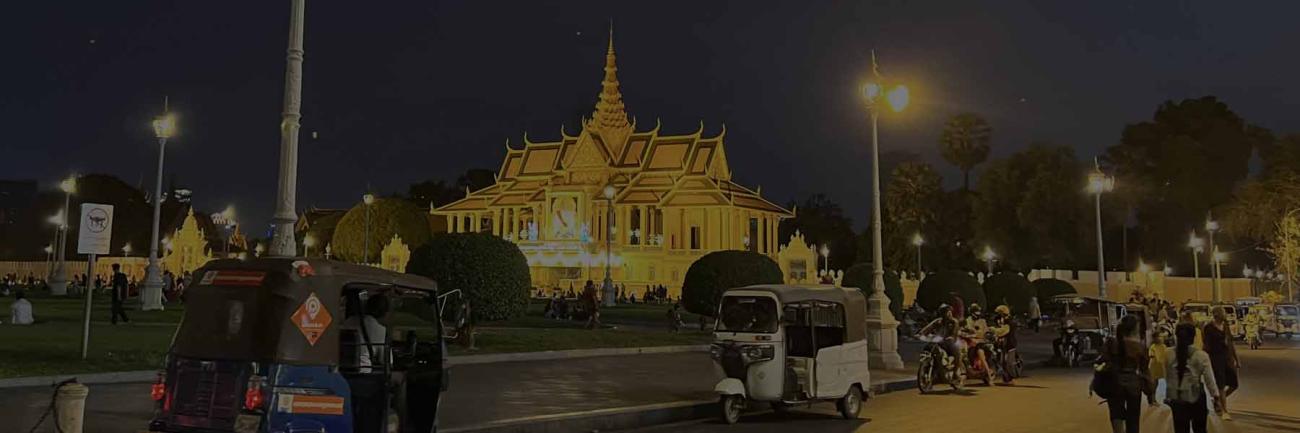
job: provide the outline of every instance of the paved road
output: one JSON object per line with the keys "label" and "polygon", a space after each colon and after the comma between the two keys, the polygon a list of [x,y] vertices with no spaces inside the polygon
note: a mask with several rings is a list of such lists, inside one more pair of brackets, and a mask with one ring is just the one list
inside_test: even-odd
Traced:
{"label": "paved road", "polygon": [[[728,426],[712,422],[641,429],[637,433],[693,433],[736,432],[738,427],[747,432],[902,432],[981,431],[1005,433],[1082,432],[1109,432],[1106,406],[1097,404],[1099,399],[1087,396],[1088,369],[1071,370],[1049,367],[1034,370],[1012,387],[969,386],[966,393],[925,395],[909,391],[883,395],[866,403],[861,420],[850,421],[834,418],[834,405],[821,404],[784,417],[770,413],[744,418],[740,426]],[[1242,347],[1242,389],[1231,398],[1230,409],[1234,419],[1226,422],[1211,416],[1211,431],[1251,433],[1260,432],[1291,433],[1300,432],[1300,341],[1285,343],[1274,339],[1266,343],[1270,346],[1253,352]],[[1142,432],[1172,432],[1168,407],[1144,409]]]}

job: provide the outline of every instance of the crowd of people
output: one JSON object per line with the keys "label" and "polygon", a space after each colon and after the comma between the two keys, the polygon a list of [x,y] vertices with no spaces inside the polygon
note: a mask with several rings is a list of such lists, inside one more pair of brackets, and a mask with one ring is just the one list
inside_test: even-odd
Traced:
{"label": "crowd of people", "polygon": [[[140,296],[140,281],[123,273],[119,264],[113,263],[111,267],[112,271],[106,275],[96,275],[92,278],[85,274],[74,274],[68,282],[68,293],[73,296],[85,294],[87,290],[108,296],[111,302],[110,315],[110,323],[116,324],[120,321],[127,324],[130,320],[124,305],[131,298]],[[30,274],[25,277],[10,273],[0,276],[0,297],[13,297],[10,307],[9,324],[28,325],[35,323],[34,307],[29,297],[32,293],[49,291],[49,282]],[[186,272],[178,276],[170,271],[164,271],[162,276],[164,285],[160,302],[166,304],[183,302],[185,289],[192,283],[192,273]]]}

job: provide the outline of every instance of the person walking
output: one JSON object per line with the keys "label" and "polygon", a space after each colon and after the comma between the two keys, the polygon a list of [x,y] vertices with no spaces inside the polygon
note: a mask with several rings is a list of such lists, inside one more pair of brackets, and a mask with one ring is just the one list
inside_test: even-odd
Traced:
{"label": "person walking", "polygon": [[1228,398],[1239,386],[1237,370],[1241,367],[1236,353],[1227,321],[1225,308],[1219,307],[1213,309],[1212,315],[1213,319],[1210,323],[1206,324],[1202,333],[1204,349],[1210,360],[1215,382],[1219,387],[1219,403],[1217,412],[1223,420],[1228,421],[1232,419],[1228,411]]}
{"label": "person walking", "polygon": [[588,318],[586,326],[587,329],[596,329],[601,327],[599,316],[599,309],[600,303],[596,293],[597,292],[593,280],[587,280],[582,293],[582,300],[583,306],[588,314]]}
{"label": "person walking", "polygon": [[1219,390],[1213,373],[1209,356],[1194,345],[1197,329],[1193,324],[1179,324],[1175,330],[1176,346],[1166,351],[1165,378],[1167,385],[1165,402],[1170,406],[1173,422],[1174,433],[1207,433],[1207,393],[1213,401],[1217,409],[1220,405]]}
{"label": "person walking", "polygon": [[1042,317],[1042,312],[1041,307],[1036,296],[1031,296],[1029,302],[1028,307],[1029,311],[1028,315],[1029,323],[1035,333],[1040,332],[1040,324]]}
{"label": "person walking", "polygon": [[1121,320],[1117,328],[1117,337],[1108,340],[1102,355],[1103,369],[1109,369],[1115,375],[1118,386],[1115,393],[1107,398],[1107,403],[1113,433],[1138,433],[1140,429],[1141,397],[1146,393],[1149,404],[1156,404],[1150,383],[1148,354],[1138,335],[1138,320],[1136,316],[1126,315]]}
{"label": "person walking", "polygon": [[120,271],[120,265],[115,262],[112,266],[111,289],[111,323],[116,325],[119,316],[125,324],[130,322],[123,307],[123,303],[128,294],[128,281],[126,275]]}

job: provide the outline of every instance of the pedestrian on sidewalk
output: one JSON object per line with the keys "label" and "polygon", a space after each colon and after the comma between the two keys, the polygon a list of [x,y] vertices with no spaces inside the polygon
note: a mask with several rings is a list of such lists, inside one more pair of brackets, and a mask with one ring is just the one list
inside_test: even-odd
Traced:
{"label": "pedestrian on sidewalk", "polygon": [[1028,307],[1029,311],[1029,324],[1035,333],[1040,332],[1040,324],[1042,317],[1042,312],[1041,307],[1036,296],[1031,296],[1030,298]]}
{"label": "pedestrian on sidewalk", "polygon": [[1207,433],[1207,392],[1217,409],[1220,405],[1219,389],[1214,377],[1209,356],[1194,345],[1197,330],[1195,326],[1190,324],[1179,324],[1175,331],[1176,343],[1175,348],[1167,349],[1165,371],[1167,387],[1165,400],[1171,410],[1173,421],[1173,429],[1175,433]]}
{"label": "pedestrian on sidewalk", "polygon": [[1209,357],[1216,384],[1219,386],[1219,403],[1217,412],[1223,420],[1230,421],[1231,417],[1228,411],[1227,401],[1229,396],[1236,391],[1239,386],[1238,377],[1239,362],[1228,326],[1225,309],[1221,307],[1215,307],[1212,312],[1213,320],[1205,326],[1202,333],[1203,337],[1204,350]]}
{"label": "pedestrian on sidewalk", "polygon": [[128,281],[126,275],[120,272],[120,265],[116,263],[112,264],[111,293],[111,323],[115,325],[117,324],[118,317],[121,317],[124,323],[129,323],[129,319],[127,316],[123,307],[123,303],[128,294]]}
{"label": "pedestrian on sidewalk", "polygon": [[1107,370],[1114,375],[1114,383],[1118,385],[1111,395],[1105,396],[1113,433],[1138,433],[1140,429],[1141,401],[1143,394],[1147,394],[1149,404],[1155,405],[1154,394],[1149,381],[1149,362],[1147,348],[1143,346],[1138,336],[1138,321],[1136,316],[1128,315],[1122,318],[1117,328],[1116,337],[1108,340],[1101,358],[1103,372]]}

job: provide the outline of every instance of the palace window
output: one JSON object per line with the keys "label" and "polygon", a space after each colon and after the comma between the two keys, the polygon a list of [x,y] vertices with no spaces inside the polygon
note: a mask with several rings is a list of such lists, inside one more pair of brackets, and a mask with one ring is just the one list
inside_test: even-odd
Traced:
{"label": "palace window", "polygon": [[700,249],[700,244],[701,238],[700,227],[696,226],[690,226],[690,249],[695,250]]}

